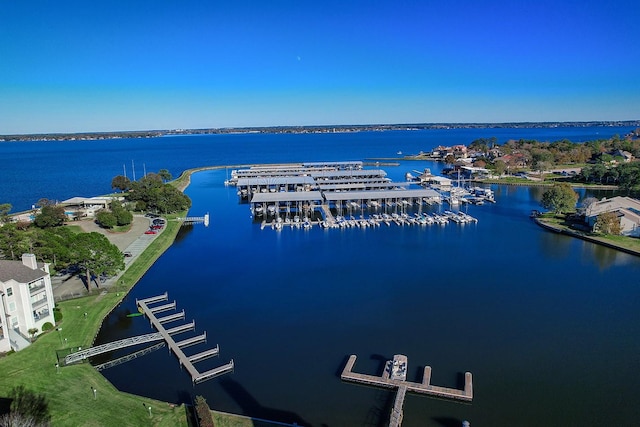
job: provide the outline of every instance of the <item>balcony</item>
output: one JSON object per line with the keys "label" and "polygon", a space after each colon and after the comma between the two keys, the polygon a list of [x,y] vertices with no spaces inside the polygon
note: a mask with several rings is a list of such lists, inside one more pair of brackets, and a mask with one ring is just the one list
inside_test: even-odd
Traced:
{"label": "balcony", "polygon": [[50,315],[50,311],[47,309],[35,315],[34,316],[34,320],[38,321]]}
{"label": "balcony", "polygon": [[46,295],[44,295],[43,298],[37,299],[39,300],[33,301],[31,303],[32,307],[34,310],[47,304],[47,300],[48,302]]}
{"label": "balcony", "polygon": [[30,295],[37,293],[37,292],[45,289],[45,285],[44,282],[41,282],[41,283],[34,286],[31,286],[29,287]]}

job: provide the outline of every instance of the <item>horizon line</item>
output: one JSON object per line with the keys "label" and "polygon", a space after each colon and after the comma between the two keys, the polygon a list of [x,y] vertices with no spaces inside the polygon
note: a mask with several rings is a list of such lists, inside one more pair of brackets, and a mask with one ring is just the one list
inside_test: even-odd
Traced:
{"label": "horizon line", "polygon": [[592,120],[578,121],[574,120],[566,121],[541,121],[487,122],[428,122],[406,123],[381,123],[359,124],[327,124],[305,125],[281,125],[259,126],[234,126],[191,128],[179,128],[124,130],[96,131],[62,132],[46,132],[28,133],[0,134],[0,138],[13,137],[47,136],[97,135],[102,134],[129,134],[152,133],[169,133],[176,132],[188,134],[189,132],[204,131],[254,130],[281,129],[302,129],[335,128],[339,129],[350,128],[382,127],[433,126],[455,126],[462,127],[469,126],[502,127],[530,125],[555,125],[580,124],[584,125],[613,124],[624,124],[640,126],[640,118],[630,120]]}

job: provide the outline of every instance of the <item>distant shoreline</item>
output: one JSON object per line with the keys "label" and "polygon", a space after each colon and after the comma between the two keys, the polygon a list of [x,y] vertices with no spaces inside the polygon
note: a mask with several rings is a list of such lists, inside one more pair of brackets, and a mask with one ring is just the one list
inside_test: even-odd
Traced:
{"label": "distant shoreline", "polygon": [[339,133],[377,131],[400,131],[442,129],[475,129],[508,128],[546,128],[569,127],[581,128],[588,127],[640,127],[640,120],[624,120],[620,121],[599,121],[539,122],[472,123],[427,123],[403,124],[339,125],[283,126],[260,127],[218,128],[160,130],[66,133],[48,133],[0,135],[0,142],[31,141],[70,141],[103,140],[130,138],[153,138],[165,136],[262,133],[287,134],[316,133]]}

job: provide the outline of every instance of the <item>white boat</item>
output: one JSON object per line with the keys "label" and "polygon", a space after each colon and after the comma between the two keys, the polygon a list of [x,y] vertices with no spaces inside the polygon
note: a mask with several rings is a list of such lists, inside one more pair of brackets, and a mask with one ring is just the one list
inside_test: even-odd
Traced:
{"label": "white boat", "polygon": [[389,361],[390,365],[389,370],[389,378],[392,380],[406,381],[407,371],[407,357],[404,355],[394,355],[393,360]]}

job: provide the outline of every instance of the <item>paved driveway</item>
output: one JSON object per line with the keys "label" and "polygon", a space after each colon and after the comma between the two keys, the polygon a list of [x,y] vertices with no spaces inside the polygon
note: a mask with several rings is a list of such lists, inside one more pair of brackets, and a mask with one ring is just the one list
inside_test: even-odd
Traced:
{"label": "paved driveway", "polygon": [[[104,235],[123,252],[130,252],[133,256],[124,258],[125,264],[125,268],[129,266],[157,235],[148,235],[143,233],[149,229],[152,220],[141,215],[134,216],[131,229],[123,233],[114,233],[101,228],[91,220],[81,221],[73,225],[78,225],[86,232],[97,232]],[[52,283],[54,298],[57,301],[82,296],[87,294],[87,290],[83,281],[78,275],[63,275],[61,276],[52,276]],[[94,282],[91,283],[91,290],[103,288],[108,288],[116,284],[119,276],[113,277],[97,284]]]}

